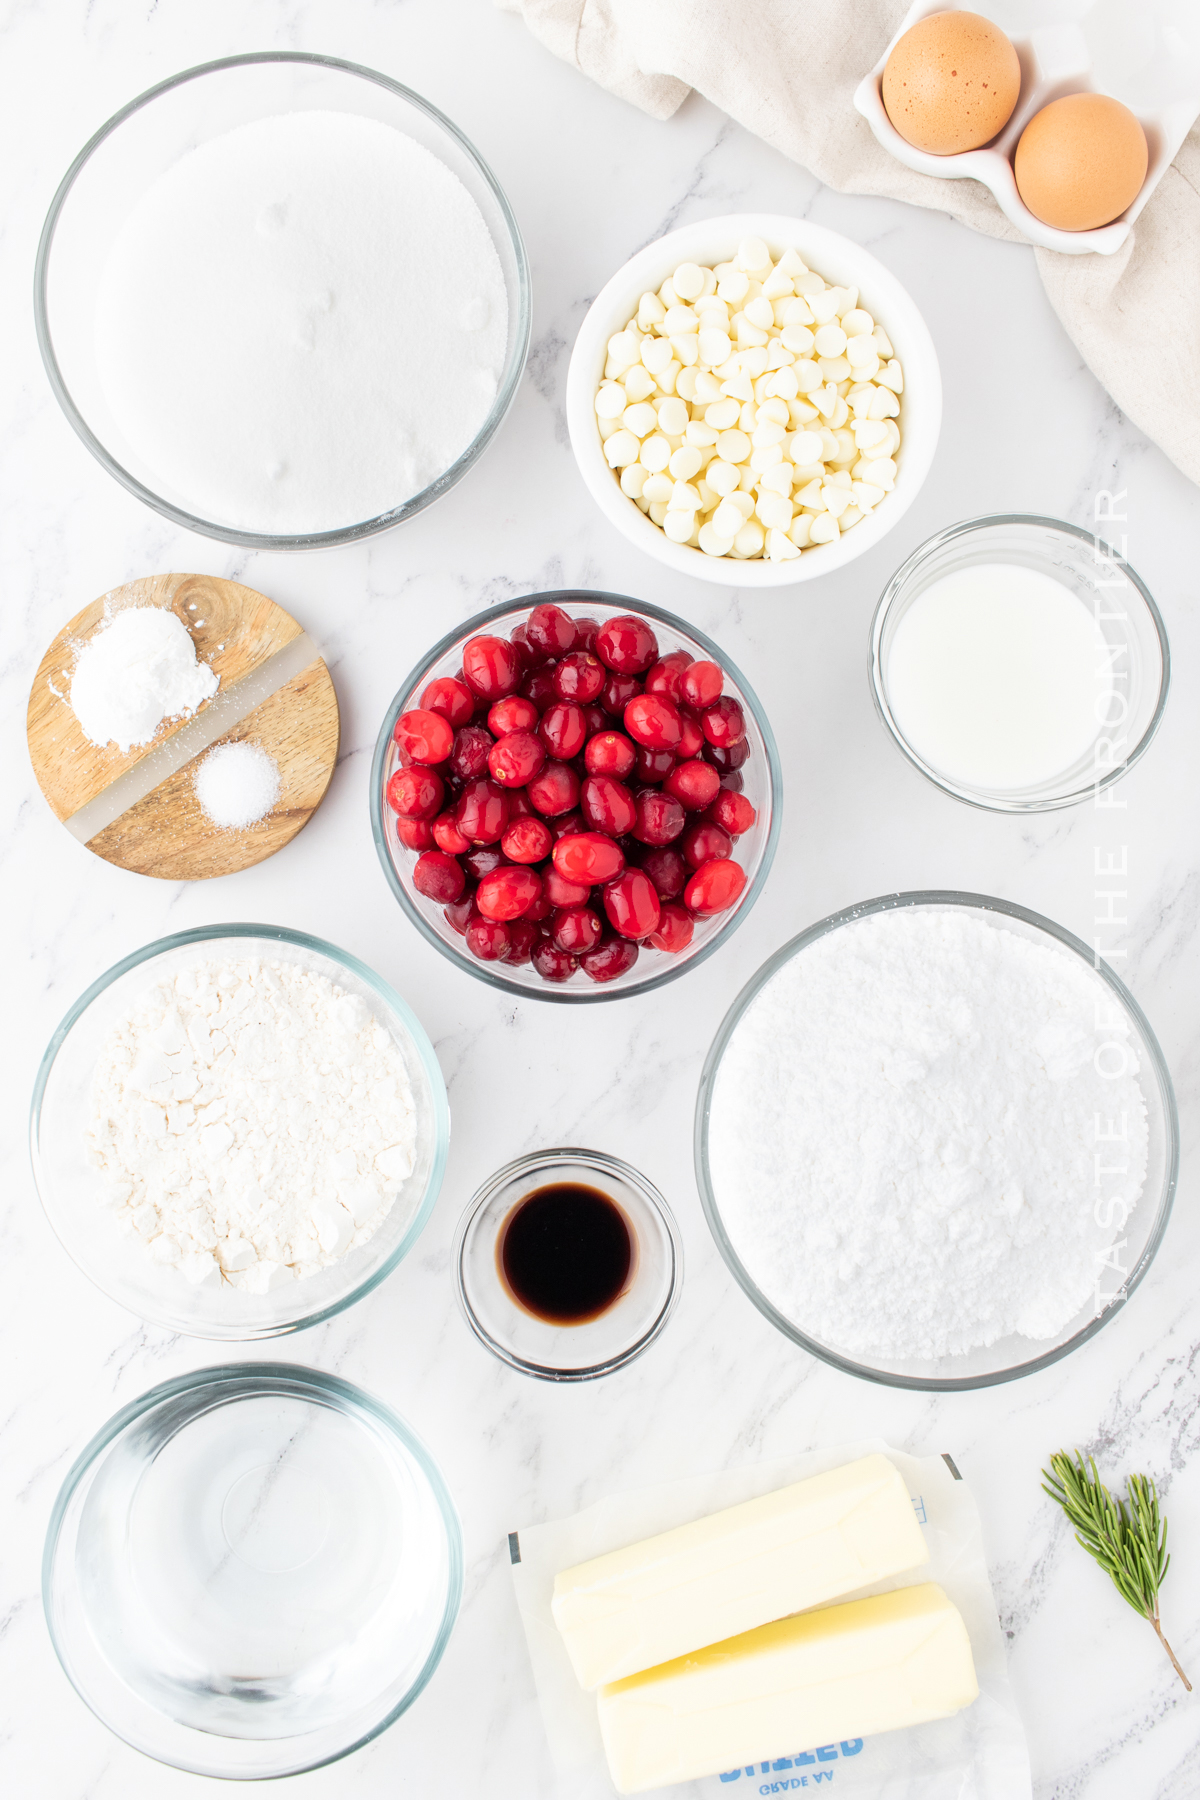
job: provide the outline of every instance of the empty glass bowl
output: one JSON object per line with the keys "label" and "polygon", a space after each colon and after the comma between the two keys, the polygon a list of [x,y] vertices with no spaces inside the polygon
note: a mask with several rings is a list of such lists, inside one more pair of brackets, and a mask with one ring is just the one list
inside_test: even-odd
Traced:
{"label": "empty glass bowl", "polygon": [[[696,628],[648,602],[604,592],[561,590],[530,595],[485,611],[443,638],[408,676],[386,713],[377,739],[370,779],[371,822],[376,847],[386,878],[401,907],[429,942],[470,975],[514,994],[565,1004],[600,1002],[652,990],[688,972],[713,953],[738,927],[756,902],[771,867],[780,828],[782,779],[775,741],[761,704],[741,673],[720,648]],[[521,965],[479,961],[466,950],[463,937],[446,920],[443,907],[416,892],[411,876],[418,855],[398,842],[394,815],[385,800],[385,789],[399,762],[392,732],[401,713],[418,706],[423,689],[436,677],[456,675],[461,669],[463,645],[479,632],[508,636],[537,604],[558,604],[574,617],[608,618],[630,612],[649,619],[662,655],[681,648],[694,658],[716,661],[725,673],[724,692],[742,704],[750,755],[740,770],[745,794],[757,811],[756,823],[734,842],[732,856],[744,869],[748,879],[736,903],[726,911],[695,921],[694,936],[685,950],[673,954],[642,947],[636,964],[614,980],[598,984],[579,971],[564,982],[545,982],[529,963]]]}
{"label": "empty glass bowl", "polygon": [[[1093,950],[1060,926],[1028,909],[994,898],[950,891],[898,893],[860,904],[818,922],[778,950],[743,989],[721,1024],[703,1068],[695,1118],[695,1163],[703,1210],[719,1251],[740,1286],[760,1312],[791,1341],[839,1370],[884,1384],[918,1390],[968,1390],[1011,1380],[1050,1366],[1092,1338],[1122,1308],[1149,1268],[1167,1227],[1177,1183],[1180,1151],[1178,1119],[1172,1082],[1151,1027],[1127,988]],[[1109,1239],[1097,1238],[1097,1269],[1101,1277],[1095,1300],[1050,1340],[1013,1335],[966,1353],[925,1361],[863,1356],[815,1336],[802,1313],[786,1314],[747,1269],[729,1229],[709,1161],[710,1124],[723,1058],[748,1009],[780,969],[821,939],[870,915],[906,909],[970,909],[992,926],[1084,962],[1106,989],[1129,1030],[1129,1041],[1137,1057],[1147,1109],[1148,1161],[1141,1196],[1121,1230],[1119,1273],[1104,1260]],[[903,1168],[912,1146],[896,1145],[897,1168]],[[811,1254],[823,1258],[835,1253],[825,1243]],[[795,1229],[803,1244],[803,1221],[797,1217]]]}
{"label": "empty glass bowl", "polygon": [[[579,1381],[610,1374],[635,1359],[660,1335],[674,1311],[682,1289],[683,1246],[677,1226],[663,1198],[644,1176],[614,1157],[590,1150],[559,1148],[521,1157],[498,1170],[471,1200],[458,1229],[455,1248],[459,1300],[472,1331],[490,1351],[519,1372],[553,1381]],[[502,1271],[500,1251],[505,1227],[521,1202],[541,1189],[566,1183],[600,1191],[620,1209],[632,1240],[633,1254],[625,1283],[617,1298],[599,1315],[579,1324],[552,1324],[518,1302]]]}
{"label": "empty glass bowl", "polygon": [[289,1775],[335,1760],[374,1738],[407,1708],[428,1682],[445,1648],[460,1604],[463,1576],[461,1532],[451,1497],[432,1456],[402,1419],[369,1394],[333,1376],[286,1364],[262,1363],[204,1369],[160,1385],[114,1416],[83,1452],[68,1475],[51,1515],[43,1563],[43,1599],[52,1642],[67,1676],[90,1709],[124,1741],[161,1762],[202,1775],[244,1780]]}
{"label": "empty glass bowl", "polygon": [[[990,810],[1024,813],[1049,810],[1078,803],[1117,782],[1143,755],[1159,727],[1169,690],[1170,658],[1165,626],[1153,599],[1135,572],[1096,535],[1061,521],[1025,515],[996,515],[960,522],[940,532],[919,547],[895,573],[877,605],[871,630],[870,679],[877,712],[904,755],[933,783],[959,800]],[[911,606],[932,584],[962,569],[989,564],[1019,565],[1051,578],[1077,597],[1105,642],[1095,665],[1097,685],[1094,740],[1071,765],[1035,785],[1017,788],[986,788],[965,783],[927,759],[905,735],[894,710],[888,669],[896,631]]]}
{"label": "empty glass bowl", "polygon": [[[315,54],[275,51],[229,57],[184,71],[134,99],[111,118],[80,151],[56,192],[42,232],[35,269],[35,314],[39,346],[52,389],[69,422],[102,467],[140,500],[185,528],[227,542],[265,550],[314,548],[345,543],[385,530],[416,514],[450,489],[471,468],[495,435],[515,395],[528,351],[531,322],[530,278],[524,246],[508,201],[488,166],[460,130],[428,101],[388,76],[347,61]],[[501,264],[508,302],[508,336],[494,401],[480,431],[454,462],[419,492],[376,517],[347,521],[340,528],[279,534],[248,529],[199,512],[186,493],[163,493],[156,473],[145,465],[117,425],[99,379],[94,328],[96,291],[113,239],[147,189],[189,150],[253,121],[300,111],[346,113],[390,125],[427,149],[461,181],[481,212]],[[170,306],[173,283],[187,280],[187,269],[155,270],[164,306]]]}
{"label": "empty glass bowl", "polygon": [[[450,1133],[445,1083],[427,1035],[404,1001],[365,964],[325,941],[276,926],[229,924],[191,930],[153,942],[119,962],[80,996],[54,1034],[39,1068],[31,1110],[31,1151],[35,1181],[50,1222],[74,1262],[111,1298],[154,1325],[196,1337],[238,1340],[266,1338],[297,1330],[331,1317],[374,1289],[410,1250],[429,1218],[440,1190]],[[412,1172],[403,1182],[386,1217],[371,1237],[319,1272],[255,1295],[223,1282],[193,1286],[174,1266],[157,1262],[141,1240],[120,1234],[99,1177],[88,1164],[85,1140],[96,1060],[107,1035],[139,994],[164,976],[221,955],[298,964],[322,974],[342,990],[360,998],[391,1035],[403,1060],[414,1102],[416,1137]]]}

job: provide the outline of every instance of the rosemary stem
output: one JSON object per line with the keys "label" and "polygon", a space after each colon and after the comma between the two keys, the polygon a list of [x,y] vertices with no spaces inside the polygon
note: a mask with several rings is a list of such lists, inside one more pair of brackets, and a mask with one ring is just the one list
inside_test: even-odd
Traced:
{"label": "rosemary stem", "polygon": [[1154,1629],[1174,1668],[1188,1693],[1192,1691],[1192,1684],[1186,1675],[1162,1630],[1157,1612],[1149,1616]]}

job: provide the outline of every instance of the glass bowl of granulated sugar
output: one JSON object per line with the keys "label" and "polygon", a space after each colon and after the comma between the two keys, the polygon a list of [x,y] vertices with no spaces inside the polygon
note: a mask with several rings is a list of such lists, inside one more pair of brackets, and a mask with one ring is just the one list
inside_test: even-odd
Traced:
{"label": "glass bowl of granulated sugar", "polygon": [[372,970],[330,943],[279,927],[238,923],[188,931],[149,944],[113,967],[79,998],[53,1036],[38,1073],[31,1112],[31,1153],[36,1184],[50,1222],[73,1260],[108,1296],[152,1324],[198,1338],[237,1340],[274,1337],[327,1319],[374,1289],[410,1250],[433,1212],[447,1159],[449,1115],[444,1081],[428,1038],[408,1006]]}
{"label": "glass bowl of granulated sugar", "polygon": [[108,473],[173,522],[222,541],[270,550],[335,546],[392,527],[426,507],[464,476],[493,438],[515,395],[530,341],[530,278],[521,236],[507,199],[483,159],[453,123],[418,95],[381,73],[319,54],[273,52],[233,57],[182,72],[123,106],[82,149],[57,190],[43,229],[35,272],[35,315],[42,358],[55,395],[73,428]]}
{"label": "glass bowl of granulated sugar", "polygon": [[730,1008],[709,1053],[700,1084],[695,1135],[697,1177],[708,1224],[731,1273],[764,1316],[797,1345],[845,1372],[899,1387],[948,1391],[988,1386],[1045,1368],[1091,1338],[1123,1307],[1151,1264],[1168,1223],[1178,1174],[1179,1128],[1171,1079],[1152,1030],[1126,986],[1079,939],[1038,914],[997,899],[953,891],[892,894],[840,912],[810,927],[769,959]]}

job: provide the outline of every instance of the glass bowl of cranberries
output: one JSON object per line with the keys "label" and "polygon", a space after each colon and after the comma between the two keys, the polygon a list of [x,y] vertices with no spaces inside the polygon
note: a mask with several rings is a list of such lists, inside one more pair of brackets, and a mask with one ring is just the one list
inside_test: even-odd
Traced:
{"label": "glass bowl of cranberries", "polygon": [[481,979],[515,993],[572,1004],[608,999],[659,987],[711,955],[752,908],[769,871],[778,834],[781,780],[776,744],[758,701],[746,681],[712,641],[662,609],[619,595],[573,590],[533,595],[483,612],[436,645],[399,690],[380,729],[371,776],[372,828],[384,872],[403,910],[438,949]]}

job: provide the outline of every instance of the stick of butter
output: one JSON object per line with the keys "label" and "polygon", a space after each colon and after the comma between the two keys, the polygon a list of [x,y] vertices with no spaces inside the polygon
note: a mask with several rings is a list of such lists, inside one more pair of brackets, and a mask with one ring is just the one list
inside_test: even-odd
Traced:
{"label": "stick of butter", "polygon": [[902,1478],[886,1455],[872,1455],[563,1571],[555,1579],[552,1610],[580,1684],[589,1691],[798,1610],[822,1604],[929,1561],[929,1551]]}
{"label": "stick of butter", "polygon": [[925,1583],[775,1622],[601,1689],[598,1695],[599,1718],[611,1775],[620,1794],[632,1794],[795,1753],[800,1747],[871,1735],[948,1716],[975,1700],[978,1690],[969,1640],[961,1615],[937,1584]]}

